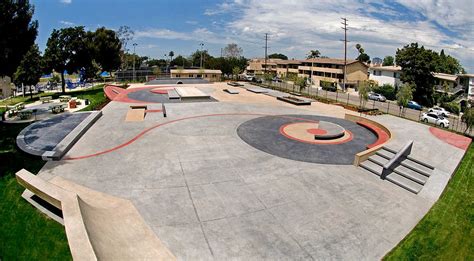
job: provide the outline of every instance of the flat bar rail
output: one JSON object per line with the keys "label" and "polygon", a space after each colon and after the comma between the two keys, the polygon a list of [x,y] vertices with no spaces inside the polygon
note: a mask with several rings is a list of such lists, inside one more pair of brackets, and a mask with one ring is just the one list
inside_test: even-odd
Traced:
{"label": "flat bar rail", "polygon": [[412,147],[413,143],[413,140],[410,140],[404,147],[395,154],[393,158],[388,161],[383,167],[382,174],[380,175],[381,179],[385,179],[396,166],[398,164],[403,160],[406,159],[411,152]]}

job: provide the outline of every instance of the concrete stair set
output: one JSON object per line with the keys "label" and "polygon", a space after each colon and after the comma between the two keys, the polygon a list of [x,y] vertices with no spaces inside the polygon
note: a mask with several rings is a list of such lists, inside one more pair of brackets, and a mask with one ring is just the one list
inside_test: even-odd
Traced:
{"label": "concrete stair set", "polygon": [[[421,190],[434,170],[434,167],[415,159],[408,155],[406,156],[402,156],[388,171],[389,174],[385,176],[385,179],[413,193],[418,194]],[[383,167],[386,164],[397,154],[397,151],[384,146],[373,155],[368,158],[368,160],[362,162],[359,166],[364,169],[369,171],[372,173],[382,177]]]}

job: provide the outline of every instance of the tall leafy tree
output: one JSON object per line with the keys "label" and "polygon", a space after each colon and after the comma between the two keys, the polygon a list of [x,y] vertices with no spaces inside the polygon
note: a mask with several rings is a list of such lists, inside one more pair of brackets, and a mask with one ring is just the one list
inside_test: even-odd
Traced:
{"label": "tall leafy tree", "polygon": [[275,53],[271,54],[267,57],[273,59],[277,59],[288,60],[288,57],[286,55],[279,53]]}
{"label": "tall leafy tree", "polygon": [[435,56],[433,60],[434,64],[434,70],[435,72],[451,74],[456,74],[461,73],[465,71],[457,59],[449,55],[445,54],[444,50],[441,50],[440,54]]}
{"label": "tall leafy tree", "polygon": [[418,43],[411,43],[410,45],[406,45],[401,49],[397,49],[396,56],[397,64],[402,67],[402,72],[400,78],[402,82],[413,84],[415,85],[414,100],[425,106],[432,106],[433,102],[433,95],[434,91],[433,87],[434,83],[434,78],[432,74],[435,68],[435,63],[432,62],[436,59],[437,54],[430,50],[424,48],[423,46],[419,47]]}
{"label": "tall leafy tree", "polygon": [[383,60],[383,61],[382,65],[385,66],[393,66],[394,64],[394,57],[392,56],[385,56]]}
{"label": "tall leafy tree", "polygon": [[25,55],[33,44],[37,35],[38,22],[35,20],[32,21],[32,17],[34,13],[34,7],[26,0],[2,0],[0,3],[0,76],[12,76]]}
{"label": "tall leafy tree", "polygon": [[54,29],[49,39],[48,39],[44,57],[48,68],[53,69],[61,74],[62,91],[64,94],[65,90],[65,85],[64,72],[66,69],[69,73],[76,72],[82,67],[88,66],[93,60],[91,52],[86,43],[86,33],[83,26],[71,27],[58,30]]}
{"label": "tall leafy tree", "polygon": [[40,78],[42,74],[42,67],[43,63],[42,58],[37,45],[35,44],[30,47],[30,49],[25,55],[17,68],[16,72],[14,74],[13,80],[16,85],[24,85],[29,86],[30,93],[31,97],[33,96],[32,91],[32,87],[38,83]]}
{"label": "tall leafy tree", "polygon": [[402,110],[400,111],[404,116],[409,100],[410,102],[413,98],[413,93],[414,85],[409,83],[405,83],[407,84],[403,84],[399,89],[396,95],[398,105],[401,106]]}
{"label": "tall leafy tree", "polygon": [[102,27],[93,32],[87,32],[88,38],[87,45],[91,49],[93,53],[93,57],[95,61],[100,67],[103,71],[111,72],[119,68],[121,64],[121,56],[120,52],[122,47],[122,44],[116,32],[112,30]]}
{"label": "tall leafy tree", "polygon": [[321,56],[321,52],[318,50],[310,50],[307,56],[307,59],[318,58]]}
{"label": "tall leafy tree", "polygon": [[187,59],[181,55],[178,55],[173,61],[172,60],[170,64],[173,68],[175,66],[184,68],[187,67],[191,66],[191,62]]}

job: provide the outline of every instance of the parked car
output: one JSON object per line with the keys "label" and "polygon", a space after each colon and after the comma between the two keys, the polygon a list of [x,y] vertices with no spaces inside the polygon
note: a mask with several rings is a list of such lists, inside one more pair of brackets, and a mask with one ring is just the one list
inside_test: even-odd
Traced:
{"label": "parked car", "polygon": [[370,100],[381,101],[379,102],[384,102],[386,101],[386,97],[383,96],[383,95],[376,93],[371,92],[368,97]]}
{"label": "parked car", "polygon": [[450,115],[450,113],[443,108],[441,107],[433,107],[428,110],[428,112],[432,112],[438,114],[436,115],[440,115],[444,117],[449,117]]}
{"label": "parked car", "polygon": [[431,123],[439,126],[444,128],[448,128],[450,123],[449,124],[449,120],[448,120],[442,116],[437,114],[433,112],[429,112],[427,113],[423,113],[420,120],[426,123]]}
{"label": "parked car", "polygon": [[422,110],[422,106],[417,103],[418,102],[413,101],[409,101],[407,105],[408,108],[418,110]]}

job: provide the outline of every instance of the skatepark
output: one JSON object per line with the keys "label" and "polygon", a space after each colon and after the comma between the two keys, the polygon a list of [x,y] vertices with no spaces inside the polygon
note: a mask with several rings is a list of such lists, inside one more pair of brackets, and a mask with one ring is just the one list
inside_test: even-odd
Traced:
{"label": "skatepark", "polygon": [[[126,89],[109,85],[104,89],[111,101],[99,114],[51,119],[43,125],[52,129],[56,123],[69,131],[50,136],[51,131],[38,125],[31,125],[16,139],[39,156],[50,159],[35,178],[22,174],[23,184],[31,190],[23,194],[34,205],[51,216],[56,215],[30,198],[34,194],[48,194],[49,202],[62,201],[55,207],[62,209],[64,217],[52,217],[65,225],[73,257],[79,257],[91,247],[97,258],[116,251],[127,254],[160,249],[151,257],[210,260],[234,259],[245,260],[274,259],[380,259],[408,234],[438,199],[470,142],[452,134],[440,133],[425,125],[388,115],[364,116],[336,105],[313,102],[305,106],[298,106],[278,100],[284,94],[274,91],[258,91],[251,85],[230,88],[224,83],[165,83],[132,86]],[[137,238],[137,226],[151,243],[145,246],[125,245]],[[89,246],[74,244],[74,236],[87,231]],[[129,215],[132,225],[113,219],[114,213]],[[114,237],[122,240],[108,246],[103,241]],[[75,205],[75,211],[65,213],[66,204]],[[72,200],[64,194],[63,190],[73,192]],[[112,211],[120,204],[120,211]]]}

